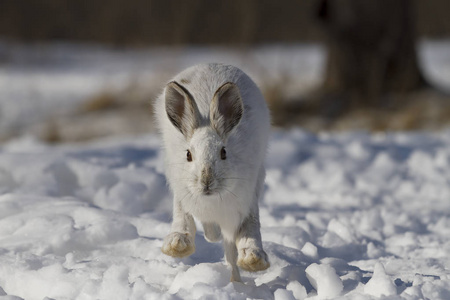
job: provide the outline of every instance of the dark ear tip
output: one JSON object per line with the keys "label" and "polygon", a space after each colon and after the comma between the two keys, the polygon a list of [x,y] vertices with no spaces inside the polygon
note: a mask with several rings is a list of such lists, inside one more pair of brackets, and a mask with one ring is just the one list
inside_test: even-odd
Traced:
{"label": "dark ear tip", "polygon": [[172,81],[166,84],[168,85],[165,86],[170,87],[168,86],[173,87],[174,86],[179,87],[180,86],[176,81]]}
{"label": "dark ear tip", "polygon": [[192,99],[192,97],[188,90],[176,81],[170,81],[166,86],[166,93],[167,91],[171,92],[176,91],[177,93],[186,97],[190,100]]}
{"label": "dark ear tip", "polygon": [[239,90],[236,84],[232,82],[227,82],[225,83],[221,86],[219,87],[217,91],[226,91],[230,89],[235,89]]}
{"label": "dark ear tip", "polygon": [[223,84],[222,87],[227,86],[227,87],[230,86],[236,86],[236,84],[232,82],[227,82]]}
{"label": "dark ear tip", "polygon": [[215,94],[215,98],[216,97],[219,99],[225,96],[226,97],[228,97],[224,95],[234,95],[238,98],[240,99],[241,95],[240,94],[240,90],[238,86],[235,83],[231,82],[226,82],[218,88]]}
{"label": "dark ear tip", "polygon": [[169,91],[174,90],[178,92],[179,94],[183,90],[181,86],[175,81],[170,81],[172,82],[167,83],[166,87],[166,91],[169,90]]}

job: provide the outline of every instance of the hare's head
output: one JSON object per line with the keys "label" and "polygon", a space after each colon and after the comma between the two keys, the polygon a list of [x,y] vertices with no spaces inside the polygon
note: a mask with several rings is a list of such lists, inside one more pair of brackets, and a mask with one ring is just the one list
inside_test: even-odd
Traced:
{"label": "hare's head", "polygon": [[238,87],[233,83],[226,83],[217,89],[210,104],[209,116],[202,116],[194,99],[187,89],[174,81],[167,85],[165,92],[165,102],[167,115],[172,124],[182,133],[187,145],[186,149],[179,149],[178,155],[182,156],[183,162],[180,179],[185,181],[187,187],[192,194],[199,195],[215,195],[227,190],[227,182],[230,178],[230,171],[233,163],[236,159],[232,157],[233,153],[228,153],[227,145],[229,138],[242,119],[244,108]]}

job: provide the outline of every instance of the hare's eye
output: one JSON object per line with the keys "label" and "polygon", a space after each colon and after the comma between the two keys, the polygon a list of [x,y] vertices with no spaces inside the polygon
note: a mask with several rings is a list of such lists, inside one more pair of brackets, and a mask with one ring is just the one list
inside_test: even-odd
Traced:
{"label": "hare's eye", "polygon": [[190,151],[188,149],[187,152],[186,157],[188,162],[192,162],[192,155]]}
{"label": "hare's eye", "polygon": [[226,159],[226,151],[224,146],[221,150],[221,159],[224,160]]}

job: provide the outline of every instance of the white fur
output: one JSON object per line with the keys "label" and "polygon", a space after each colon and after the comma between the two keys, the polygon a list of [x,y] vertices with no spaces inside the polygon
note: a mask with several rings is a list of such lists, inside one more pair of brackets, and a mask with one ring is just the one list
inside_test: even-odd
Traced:
{"label": "white fur", "polygon": [[[270,115],[264,99],[260,91],[254,83],[244,72],[233,66],[218,64],[203,64],[186,69],[171,80],[189,92],[198,108],[198,127],[193,129],[192,134],[183,134],[169,119],[166,109],[166,91],[156,100],[155,111],[158,125],[162,135],[165,154],[166,177],[174,195],[174,210],[172,228],[172,233],[166,237],[162,250],[166,254],[174,256],[183,256],[192,254],[195,249],[195,224],[192,217],[196,218],[202,222],[207,240],[214,241],[223,236],[226,257],[232,268],[232,280],[241,281],[236,264],[249,271],[263,270],[269,266],[267,256],[262,248],[258,208],[258,201],[261,196],[265,175],[263,163],[265,156],[270,126]],[[231,83],[238,87],[244,110],[240,122],[227,136],[221,135],[211,125],[211,103],[216,93],[225,83]],[[210,173],[212,194],[208,195],[203,193],[202,178],[206,178],[205,173]],[[191,152],[193,160],[189,162],[186,158],[187,149]],[[220,154],[224,146],[226,150],[226,159],[222,160]]]}

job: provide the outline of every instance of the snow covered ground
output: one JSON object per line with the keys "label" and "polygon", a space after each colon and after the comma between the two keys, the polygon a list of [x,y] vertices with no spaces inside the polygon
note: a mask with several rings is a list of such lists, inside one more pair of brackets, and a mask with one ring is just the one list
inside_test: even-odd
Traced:
{"label": "snow covered ground", "polygon": [[272,267],[263,273],[242,273],[245,284],[229,282],[230,270],[223,260],[223,251],[220,243],[211,244],[205,241],[200,225],[196,239],[198,251],[187,259],[174,259],[161,253],[162,238],[169,232],[171,200],[162,171],[158,137],[150,135],[126,139],[106,140],[83,145],[48,146],[30,138],[23,138],[9,142],[0,148],[0,295],[5,299],[45,299],[232,299],[260,298],[265,299],[369,299],[383,295],[392,299],[450,299],[450,132],[430,134],[404,133],[373,136],[361,133],[318,136],[297,129],[290,131],[274,131],[267,161],[267,183],[265,199],[261,202],[261,218],[264,246],[270,257]]}
{"label": "snow covered ground", "polygon": [[[169,232],[171,217],[171,196],[165,184],[158,137],[154,134],[106,139],[83,144],[46,145],[29,136],[18,137],[0,146],[0,299],[204,299],[387,299],[450,299],[450,131],[439,132],[370,134],[354,132],[316,135],[297,129],[286,131],[273,129],[267,161],[266,197],[260,204],[263,242],[272,265],[266,272],[241,274],[245,283],[229,283],[230,268],[224,263],[221,243],[209,243],[203,238],[201,225],[196,239],[197,252],[187,259],[175,259],[161,254],[162,239]],[[292,88],[305,89],[319,81],[324,50],[316,46],[263,47],[244,54],[223,49],[148,50],[125,52],[93,47],[55,46],[25,46],[0,43],[0,133],[32,125],[56,113],[63,113],[72,109],[87,97],[104,89],[125,87],[130,81],[161,82],[160,75],[172,75],[189,65],[204,61],[218,60],[239,65],[258,81],[286,76],[295,78]],[[450,42],[425,42],[420,47],[422,64],[427,76],[442,86],[450,87]]]}
{"label": "snow covered ground", "polygon": [[[146,49],[117,49],[97,45],[49,44],[21,45],[0,40],[0,141],[16,134],[36,133],[36,127],[51,118],[72,113],[87,99],[104,92],[113,93],[131,86],[142,86],[151,91],[159,93],[164,82],[186,67],[203,62],[219,62],[228,63],[238,66],[251,76],[261,86],[279,85],[286,98],[304,93],[320,83],[326,52],[322,46],[315,44],[303,44],[269,45],[242,49],[211,47],[156,48]],[[426,76],[434,85],[450,92],[450,40],[437,41],[425,40],[417,44],[420,64]]]}

